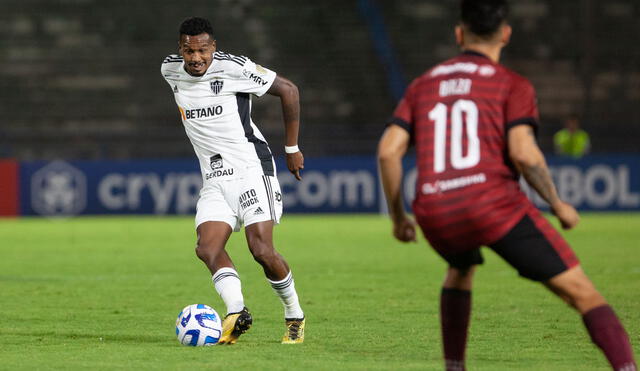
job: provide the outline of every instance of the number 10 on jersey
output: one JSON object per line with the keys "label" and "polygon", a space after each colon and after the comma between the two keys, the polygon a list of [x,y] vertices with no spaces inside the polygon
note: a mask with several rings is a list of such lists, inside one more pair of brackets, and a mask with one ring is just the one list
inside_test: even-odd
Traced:
{"label": "number 10 on jersey", "polygon": [[[450,113],[447,105],[442,103],[437,103],[433,109],[429,112],[429,119],[434,121],[434,169],[435,173],[440,173],[446,170],[446,157],[447,121],[449,115],[451,124],[450,127],[450,165],[455,169],[463,169],[470,168],[478,164],[480,159],[480,144],[478,136],[478,109],[476,104],[472,100],[459,99],[451,107]],[[467,146],[465,155],[463,151],[463,128],[466,128]]]}

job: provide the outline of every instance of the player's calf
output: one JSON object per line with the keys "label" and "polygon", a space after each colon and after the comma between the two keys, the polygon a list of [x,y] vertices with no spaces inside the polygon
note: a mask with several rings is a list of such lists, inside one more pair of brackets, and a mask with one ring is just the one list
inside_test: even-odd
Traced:
{"label": "player's calf", "polygon": [[289,272],[289,268],[286,262],[282,257],[275,249],[273,245],[272,233],[273,223],[270,221],[252,224],[246,228],[246,236],[248,245],[253,257],[263,268],[268,279],[273,280],[280,280],[286,277]]}
{"label": "player's calf", "polygon": [[231,233],[231,229],[228,224],[221,222],[206,222],[199,225],[197,229],[197,243],[195,252],[199,259],[205,263],[213,275],[219,268],[227,267],[232,267],[233,263],[225,250],[226,243]]}
{"label": "player's calf", "polygon": [[554,277],[545,283],[552,291],[560,296],[582,314],[582,318],[592,340],[603,352],[614,370],[636,371],[636,366],[628,336],[623,326],[614,312],[581,269],[580,266],[576,266]]}
{"label": "player's calf", "polygon": [[617,371],[637,371],[637,366],[634,360],[633,354],[628,335],[611,307],[605,304],[592,309],[585,313],[582,317],[585,325],[594,344],[598,346],[603,352],[613,369]]}

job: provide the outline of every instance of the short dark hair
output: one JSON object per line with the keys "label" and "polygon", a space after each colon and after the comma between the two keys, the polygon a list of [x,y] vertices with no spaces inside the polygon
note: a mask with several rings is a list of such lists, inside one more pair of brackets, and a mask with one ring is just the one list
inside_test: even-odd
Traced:
{"label": "short dark hair", "polygon": [[509,8],[506,0],[462,0],[460,8],[461,10],[460,18],[462,23],[474,34],[481,37],[487,37],[492,35],[496,32],[506,19],[509,12]]}
{"label": "short dark hair", "polygon": [[208,33],[211,39],[215,39],[213,33],[213,29],[210,22],[206,19],[198,17],[191,17],[184,20],[181,24],[179,30],[179,35],[187,35],[192,36],[199,35],[203,33]]}
{"label": "short dark hair", "polygon": [[565,119],[568,120],[573,120],[580,121],[580,115],[576,112],[572,112],[568,114]]}

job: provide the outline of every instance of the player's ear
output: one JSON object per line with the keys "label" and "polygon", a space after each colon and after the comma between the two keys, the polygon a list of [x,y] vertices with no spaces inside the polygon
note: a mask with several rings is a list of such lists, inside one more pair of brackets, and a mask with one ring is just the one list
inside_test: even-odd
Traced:
{"label": "player's ear", "polygon": [[507,45],[509,43],[511,35],[512,35],[512,27],[508,24],[504,24],[501,29],[501,42],[503,46]]}
{"label": "player's ear", "polygon": [[217,49],[217,47],[216,40],[213,40],[211,44],[214,53]]}
{"label": "player's ear", "polygon": [[462,26],[463,25],[458,24],[455,28],[455,33],[456,43],[457,45],[462,47],[464,44],[464,30]]}

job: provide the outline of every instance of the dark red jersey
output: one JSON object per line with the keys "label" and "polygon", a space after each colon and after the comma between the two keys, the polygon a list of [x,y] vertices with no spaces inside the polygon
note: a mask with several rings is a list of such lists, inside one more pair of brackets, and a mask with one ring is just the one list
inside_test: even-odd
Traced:
{"label": "dark red jersey", "polygon": [[466,52],[459,56],[439,64],[412,82],[395,111],[391,122],[409,130],[416,148],[418,176],[416,186],[416,196],[413,207],[417,220],[431,244],[437,249],[451,252],[460,251],[492,243],[504,236],[525,214],[533,206],[519,187],[518,174],[510,164],[507,146],[507,131],[515,125],[526,124],[537,128],[538,114],[534,89],[528,80],[478,53]]}

